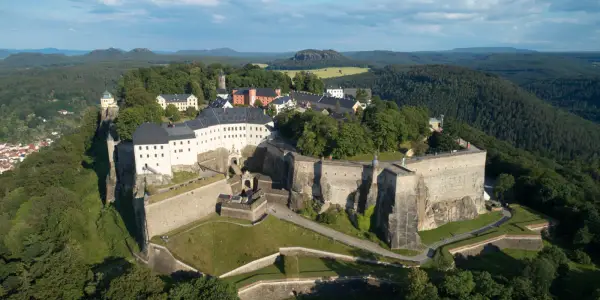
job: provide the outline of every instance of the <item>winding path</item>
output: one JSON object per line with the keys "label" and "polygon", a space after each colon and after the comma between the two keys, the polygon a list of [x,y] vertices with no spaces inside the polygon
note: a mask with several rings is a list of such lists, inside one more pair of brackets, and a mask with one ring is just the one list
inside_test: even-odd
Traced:
{"label": "winding path", "polygon": [[427,249],[415,256],[407,256],[398,254],[384,248],[372,242],[350,236],[313,221],[307,219],[300,216],[285,206],[278,204],[268,204],[268,214],[282,220],[288,221],[297,225],[331,238],[335,241],[338,241],[347,245],[371,252],[383,256],[401,260],[414,262],[422,264],[431,258],[436,249],[440,247],[454,242],[472,237],[480,233],[499,226],[509,220],[513,216],[506,207],[503,211],[503,217],[498,221],[478,229],[451,237],[427,246]]}

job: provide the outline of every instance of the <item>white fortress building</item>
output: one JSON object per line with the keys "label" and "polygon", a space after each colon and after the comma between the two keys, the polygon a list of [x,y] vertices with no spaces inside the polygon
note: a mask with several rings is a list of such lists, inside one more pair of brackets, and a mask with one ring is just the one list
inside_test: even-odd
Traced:
{"label": "white fortress building", "polygon": [[111,107],[117,107],[117,104],[112,94],[107,91],[106,90],[103,94],[101,100],[100,98],[100,102],[101,108],[105,109]]}
{"label": "white fortress building", "polygon": [[236,107],[232,108],[205,108],[196,119],[176,124],[163,124],[145,123],[139,126],[134,133],[133,138],[136,172],[138,175],[151,174],[158,174],[172,176],[172,166],[188,166],[197,164],[198,154],[222,148],[228,149],[231,153],[244,149],[248,145],[256,146],[267,140],[272,134],[274,126],[272,118],[265,114],[264,110],[257,108]]}
{"label": "white fortress building", "polygon": [[179,111],[185,111],[188,107],[192,107],[197,110],[198,108],[198,99],[195,95],[191,94],[161,94],[156,97],[157,102],[164,110],[170,103],[176,106]]}

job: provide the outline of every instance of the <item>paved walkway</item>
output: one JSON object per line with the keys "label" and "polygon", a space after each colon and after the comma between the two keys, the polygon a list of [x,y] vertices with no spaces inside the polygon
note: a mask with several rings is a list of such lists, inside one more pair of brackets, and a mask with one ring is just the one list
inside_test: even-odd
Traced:
{"label": "paved walkway", "polygon": [[490,225],[437,242],[428,246],[428,248],[421,253],[415,256],[407,256],[398,254],[383,248],[372,242],[350,236],[313,221],[307,219],[297,214],[285,206],[278,204],[268,204],[268,213],[280,219],[288,221],[300,226],[311,230],[350,246],[371,252],[383,256],[423,264],[432,257],[435,250],[444,245],[475,236],[477,234],[490,229],[490,228],[499,226],[508,220],[512,217],[511,213],[505,208],[502,219]]}

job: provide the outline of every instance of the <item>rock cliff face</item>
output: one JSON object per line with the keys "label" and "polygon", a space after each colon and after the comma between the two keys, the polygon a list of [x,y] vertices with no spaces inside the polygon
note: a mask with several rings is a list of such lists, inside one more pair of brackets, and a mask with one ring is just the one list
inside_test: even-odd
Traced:
{"label": "rock cliff face", "polygon": [[447,201],[435,203],[426,208],[425,216],[419,226],[420,230],[426,230],[433,229],[450,222],[460,221],[473,219],[478,216],[478,209],[473,199],[467,196],[453,201]]}

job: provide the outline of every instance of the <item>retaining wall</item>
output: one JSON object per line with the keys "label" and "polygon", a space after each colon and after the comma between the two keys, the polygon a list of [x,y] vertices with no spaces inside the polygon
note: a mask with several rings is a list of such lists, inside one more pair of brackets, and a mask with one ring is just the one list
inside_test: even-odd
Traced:
{"label": "retaining wall", "polygon": [[177,271],[189,271],[198,272],[198,270],[189,265],[182,262],[175,258],[172,254],[166,247],[152,243],[148,244],[147,252],[148,260],[144,263],[147,263],[150,268],[155,271],[162,274],[170,274]]}
{"label": "retaining wall", "polygon": [[453,255],[460,254],[464,256],[473,256],[481,254],[486,248],[491,246],[500,249],[504,249],[508,248],[512,249],[533,250],[531,251],[540,250],[543,248],[543,241],[541,235],[509,235],[505,234],[503,235],[497,236],[486,240],[477,242],[470,244],[448,249],[448,252]]}
{"label": "retaining wall", "polygon": [[219,278],[223,278],[251,272],[258,270],[273,264],[276,262],[280,255],[280,253],[278,252],[273,254],[253,261],[240,267],[219,276]]}
{"label": "retaining wall", "polygon": [[177,228],[183,226],[215,212],[217,200],[219,194],[231,194],[231,188],[225,179],[199,188],[152,204],[147,203],[144,205],[148,239],[154,236],[164,234]]}
{"label": "retaining wall", "polygon": [[252,222],[256,222],[264,216],[266,215],[267,207],[267,199],[263,197],[261,202],[256,205],[248,206],[249,205],[244,206],[234,203],[222,203],[220,210],[220,214],[221,216],[248,220]]}

